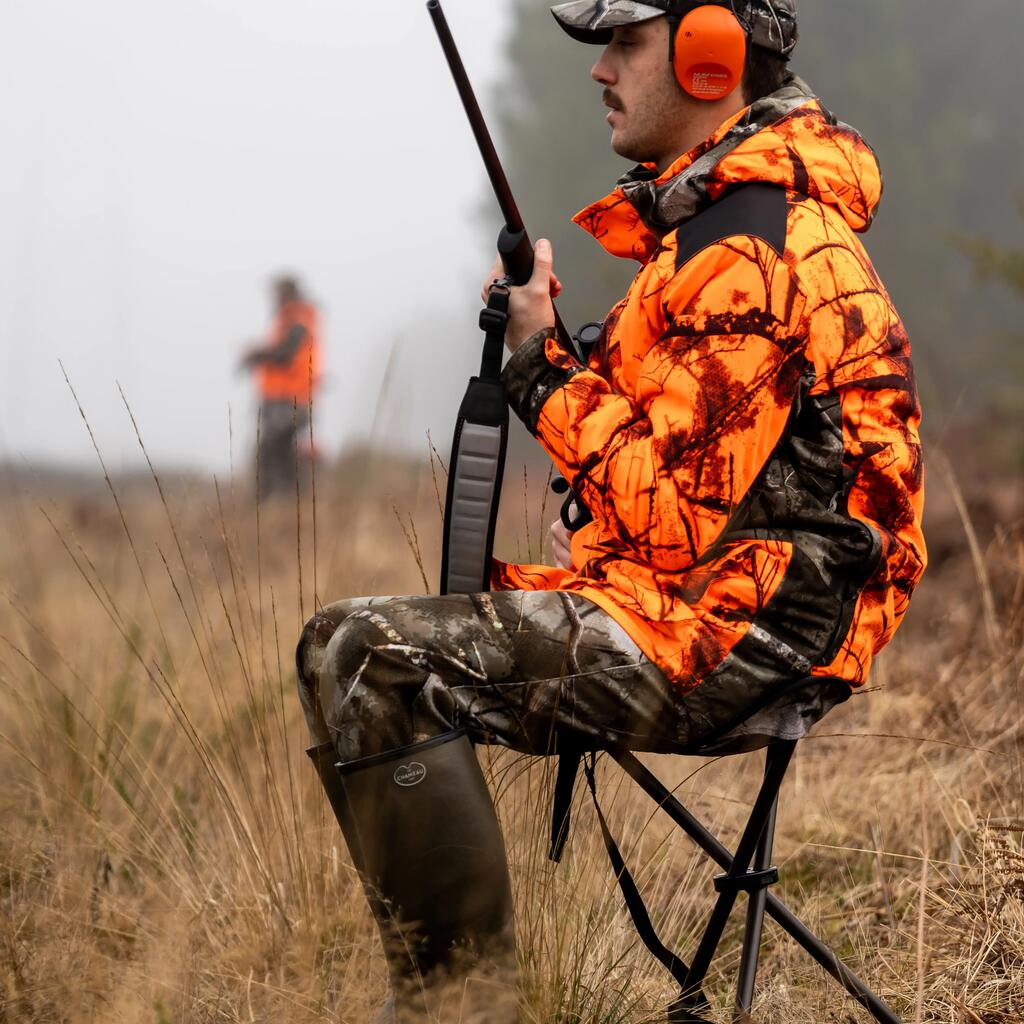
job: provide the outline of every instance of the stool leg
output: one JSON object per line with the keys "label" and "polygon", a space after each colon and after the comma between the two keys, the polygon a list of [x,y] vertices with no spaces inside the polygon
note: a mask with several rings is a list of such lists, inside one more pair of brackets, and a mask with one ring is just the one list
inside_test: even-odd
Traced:
{"label": "stool leg", "polygon": [[[748,870],[777,801],[777,794],[796,744],[791,742],[777,744],[770,748],[766,762],[764,778],[746,825],[726,873],[730,876],[744,876]],[[703,982],[722,937],[739,890],[734,888],[721,890],[687,974],[683,999],[695,992]]]}
{"label": "stool leg", "polygon": [[[748,904],[735,1007],[733,1018],[734,1024],[747,1024],[750,1020],[750,1011],[753,1000],[763,923],[767,899],[767,888],[762,888],[748,894]],[[754,869],[760,871],[769,868],[771,860],[778,805],[777,796],[756,851]]]}
{"label": "stool leg", "polygon": [[[769,893],[766,898],[767,913],[829,974],[856,1000],[869,1011],[879,1024],[904,1024],[901,1018],[849,968],[780,900]],[[707,855],[724,869],[728,870],[733,862],[733,855],[708,829],[689,812],[667,787],[629,751],[616,751],[613,756],[628,774],[641,786],[675,823],[681,827]]]}

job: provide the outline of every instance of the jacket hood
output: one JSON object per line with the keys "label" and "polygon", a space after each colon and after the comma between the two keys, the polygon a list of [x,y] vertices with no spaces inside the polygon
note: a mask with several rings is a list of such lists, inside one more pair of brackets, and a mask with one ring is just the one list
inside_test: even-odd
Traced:
{"label": "jacket hood", "polygon": [[794,76],[781,90],[752,104],[725,123],[708,139],[674,162],[660,177],[651,165],[639,165],[621,178],[612,193],[578,213],[573,220],[590,233],[612,254],[645,262],[656,251],[663,236],[703,210],[733,184],[760,182],[775,184],[835,208],[855,232],[867,231],[873,219],[883,191],[879,165],[871,148],[855,130],[839,121],[821,105],[802,81]]}

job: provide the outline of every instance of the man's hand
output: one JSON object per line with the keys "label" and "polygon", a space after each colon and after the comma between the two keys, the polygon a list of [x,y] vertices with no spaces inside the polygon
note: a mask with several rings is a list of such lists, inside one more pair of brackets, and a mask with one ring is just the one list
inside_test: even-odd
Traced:
{"label": "man's hand", "polygon": [[[551,242],[542,238],[535,244],[533,273],[526,285],[510,288],[509,317],[505,340],[506,346],[513,352],[534,334],[546,328],[554,326],[554,311],[552,300],[560,294],[562,286],[553,272],[553,260]],[[489,287],[496,280],[506,276],[499,256],[482,288],[482,300],[487,303]]]}
{"label": "man's hand", "polygon": [[239,372],[253,370],[261,361],[263,353],[263,347],[259,345],[253,344],[246,349],[239,361],[238,368]]}
{"label": "man's hand", "polygon": [[572,571],[573,567],[572,558],[570,547],[572,533],[570,532],[559,517],[550,525],[550,533],[553,553],[556,565],[560,568]]}

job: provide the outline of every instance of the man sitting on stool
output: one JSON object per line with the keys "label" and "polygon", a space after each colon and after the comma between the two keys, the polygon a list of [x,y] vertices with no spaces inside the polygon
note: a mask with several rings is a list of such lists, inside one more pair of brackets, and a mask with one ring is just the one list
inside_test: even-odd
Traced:
{"label": "man sitting on stool", "polygon": [[[500,833],[470,740],[543,756],[560,747],[670,752],[692,745],[805,677],[837,677],[861,686],[874,655],[891,639],[924,567],[919,409],[906,333],[857,236],[869,227],[882,191],[878,164],[866,142],[828,112],[787,65],[797,37],[794,0],[727,0],[703,5],[673,0],[577,0],[554,7],[555,19],[575,39],[603,46],[591,74],[603,91],[614,151],[640,163],[574,219],[610,252],[641,264],[627,295],[612,308],[586,367],[557,342],[550,295],[558,289],[549,242],[537,242],[532,280],[511,290],[505,380],[509,402],[594,517],[576,533],[553,527],[557,566],[498,565],[492,593],[342,601],[310,620],[299,645],[300,693],[321,772],[385,939],[399,1020],[476,1008],[491,1022],[516,1021],[515,998],[496,999],[497,984],[513,987],[514,959],[510,889]],[[790,724],[795,739],[829,708],[825,686],[815,706]],[[458,1000],[443,1005],[444,978],[460,981]]]}

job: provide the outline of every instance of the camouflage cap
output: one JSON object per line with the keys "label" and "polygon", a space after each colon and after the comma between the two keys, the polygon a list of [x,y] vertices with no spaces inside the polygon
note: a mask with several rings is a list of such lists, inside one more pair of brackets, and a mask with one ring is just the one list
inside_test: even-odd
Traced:
{"label": "camouflage cap", "polygon": [[788,57],[797,43],[796,0],[645,0],[572,0],[554,6],[551,11],[561,27],[577,41],[604,45],[611,41],[613,28],[669,14],[683,15],[695,8],[709,3],[730,8],[743,24],[753,44]]}

